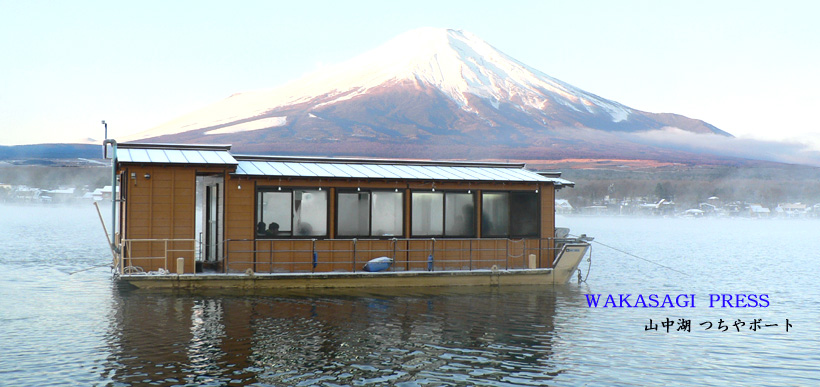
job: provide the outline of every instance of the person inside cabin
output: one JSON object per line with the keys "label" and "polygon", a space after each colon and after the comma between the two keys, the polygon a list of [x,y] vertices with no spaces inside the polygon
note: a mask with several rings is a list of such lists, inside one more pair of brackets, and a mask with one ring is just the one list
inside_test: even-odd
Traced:
{"label": "person inside cabin", "polygon": [[278,223],[274,222],[271,222],[268,228],[266,235],[269,236],[275,236],[279,235],[279,227]]}
{"label": "person inside cabin", "polygon": [[263,236],[266,235],[266,226],[264,222],[260,221],[257,225],[257,235]]}
{"label": "person inside cabin", "polygon": [[313,235],[313,228],[311,224],[306,222],[300,222],[298,226],[297,235]]}
{"label": "person inside cabin", "polygon": [[457,215],[456,220],[456,226],[458,229],[454,235],[465,236],[469,236],[475,234],[474,227],[475,229],[474,220],[474,207],[469,204],[462,206],[461,214]]}

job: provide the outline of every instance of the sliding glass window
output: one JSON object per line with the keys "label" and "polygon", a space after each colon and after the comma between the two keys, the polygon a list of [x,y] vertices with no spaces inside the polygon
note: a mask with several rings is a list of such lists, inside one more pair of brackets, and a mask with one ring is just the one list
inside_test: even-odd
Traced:
{"label": "sliding glass window", "polygon": [[537,193],[529,192],[512,191],[510,192],[486,192],[482,194],[482,237],[539,237],[539,224],[540,218],[539,197]]}
{"label": "sliding glass window", "polygon": [[363,191],[361,192],[340,192],[337,197],[337,236],[342,237],[403,237],[403,193],[388,191]]}
{"label": "sliding glass window", "polygon": [[539,196],[536,192],[510,192],[510,236],[519,237],[536,237],[540,235],[540,229],[539,224],[540,220],[539,201]]}
{"label": "sliding glass window", "polygon": [[505,237],[509,236],[509,193],[505,192],[499,192],[495,193],[482,193],[482,237]]}
{"label": "sliding glass window", "polygon": [[327,197],[326,192],[313,189],[264,190],[257,191],[257,224],[256,233],[257,237],[281,238],[286,237],[318,237],[327,236]]}
{"label": "sliding glass window", "polygon": [[438,236],[451,237],[475,237],[475,200],[473,194],[457,192],[412,192],[412,204],[411,231],[413,236],[434,237]]}
{"label": "sliding glass window", "polygon": [[372,236],[389,237],[402,237],[404,233],[404,220],[403,216],[404,200],[404,196],[402,192],[376,191],[372,193]]}
{"label": "sliding glass window", "polygon": [[411,231],[413,236],[439,236],[443,235],[443,193],[429,192],[412,192],[412,202]]}
{"label": "sliding glass window", "polygon": [[456,237],[471,237],[475,236],[475,212],[474,195],[467,193],[451,193],[447,192],[445,195],[445,215],[444,219],[445,223],[445,236]]}

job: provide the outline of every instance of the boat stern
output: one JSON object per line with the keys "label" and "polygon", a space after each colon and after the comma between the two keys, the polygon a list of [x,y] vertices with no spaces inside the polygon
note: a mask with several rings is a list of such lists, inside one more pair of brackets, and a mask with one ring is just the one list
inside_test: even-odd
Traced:
{"label": "boat stern", "polygon": [[585,235],[575,238],[563,238],[557,241],[556,245],[560,249],[553,263],[553,268],[554,272],[553,276],[556,283],[567,283],[578,268],[579,264],[587,254],[590,248],[590,242],[594,239]]}

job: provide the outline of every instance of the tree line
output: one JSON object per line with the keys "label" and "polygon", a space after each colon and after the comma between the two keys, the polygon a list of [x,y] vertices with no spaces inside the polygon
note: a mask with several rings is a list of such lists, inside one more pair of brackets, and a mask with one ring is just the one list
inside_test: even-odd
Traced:
{"label": "tree line", "polygon": [[737,202],[755,203],[772,209],[780,203],[794,203],[799,202],[812,205],[820,202],[820,168],[793,166],[784,166],[777,168],[764,169],[758,168],[709,168],[672,171],[626,171],[572,170],[564,171],[563,177],[576,183],[574,188],[566,188],[559,191],[557,197],[569,200],[574,207],[583,207],[598,204],[606,197],[616,201],[642,198],[650,202],[656,202],[661,199],[675,202],[679,208],[697,208],[698,204],[706,202],[711,197],[718,197],[722,203]]}

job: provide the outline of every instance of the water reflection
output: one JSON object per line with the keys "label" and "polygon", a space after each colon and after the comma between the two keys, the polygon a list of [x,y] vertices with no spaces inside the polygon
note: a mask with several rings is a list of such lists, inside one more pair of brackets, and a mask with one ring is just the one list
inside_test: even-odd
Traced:
{"label": "water reflection", "polygon": [[[760,221],[745,219],[697,219],[565,218],[560,223],[596,236],[596,240],[690,273],[684,276],[596,245],[588,284],[551,289],[456,289],[386,293],[245,294],[241,295],[126,292],[114,290],[106,267],[68,274],[111,261],[97,213],[89,208],[13,207],[0,205],[0,325],[4,329],[0,339],[0,385],[31,386],[96,385],[461,385],[733,385],[820,385],[818,303],[820,299],[817,221]],[[588,309],[583,293],[696,293],[700,304],[694,309]],[[699,322],[721,318],[783,322],[788,318],[795,325],[792,331],[724,332],[696,330]],[[768,293],[772,302],[769,308],[721,309],[708,307],[709,293]],[[692,333],[644,331],[649,318],[655,321],[668,317],[692,319]]]}
{"label": "water reflection", "polygon": [[578,297],[565,288],[524,287],[518,288],[443,289],[346,293],[322,292],[278,294],[220,294],[148,293],[140,291],[114,291],[115,317],[111,319],[109,343],[112,356],[105,377],[122,384],[180,385],[188,384],[203,385],[439,385],[443,384],[498,385],[537,384],[550,380],[561,372],[552,361],[556,303],[563,297]]}

